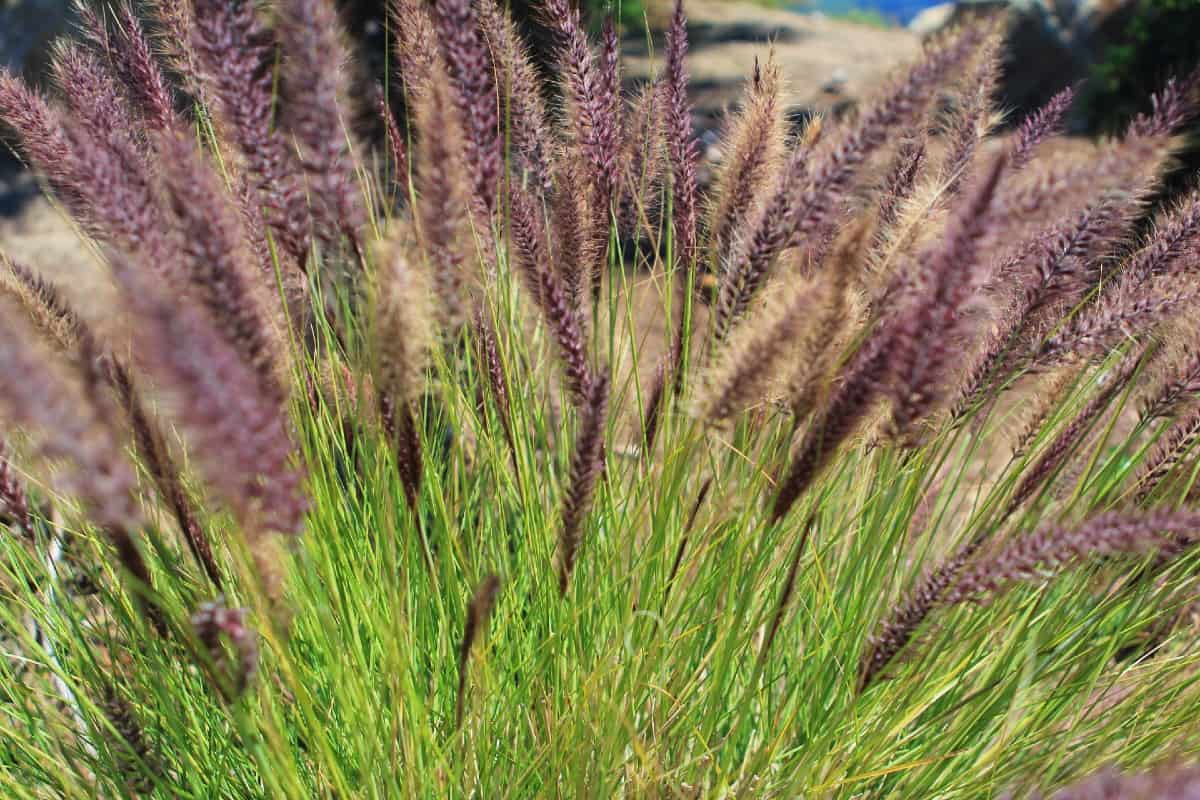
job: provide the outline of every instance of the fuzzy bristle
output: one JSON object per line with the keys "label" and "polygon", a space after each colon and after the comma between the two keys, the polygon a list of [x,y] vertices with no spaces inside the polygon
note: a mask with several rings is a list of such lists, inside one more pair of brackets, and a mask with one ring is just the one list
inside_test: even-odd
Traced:
{"label": "fuzzy bristle", "polygon": [[194,295],[207,309],[225,337],[258,375],[266,391],[282,396],[288,370],[282,338],[282,308],[273,315],[267,312],[273,299],[256,280],[257,274],[237,212],[222,188],[215,170],[189,140],[169,134],[160,141],[159,151],[162,161],[162,180],[168,205],[180,233],[180,264]]}
{"label": "fuzzy bristle", "polygon": [[1067,87],[1056,94],[1044,105],[1022,120],[1014,136],[1009,156],[1012,170],[1016,171],[1025,167],[1032,159],[1036,150],[1041,144],[1062,132],[1065,118],[1073,103],[1076,91],[1075,87]]}
{"label": "fuzzy bristle", "polygon": [[414,502],[420,483],[419,443],[416,439],[412,407],[419,398],[436,335],[431,279],[420,258],[413,253],[409,238],[403,230],[396,228],[376,253],[377,272],[373,288],[374,310],[374,382],[385,424],[393,438],[410,502]]}
{"label": "fuzzy bristle", "polygon": [[499,90],[507,102],[501,105],[509,117],[507,127],[512,140],[513,151],[519,155],[534,184],[543,192],[551,191],[556,149],[545,103],[540,90],[541,80],[512,17],[493,0],[481,0],[477,5],[480,26],[497,63]]}
{"label": "fuzzy bristle", "polygon": [[795,288],[786,299],[775,304],[777,308],[758,311],[755,321],[740,328],[723,351],[722,362],[716,366],[709,381],[711,388],[697,416],[714,423],[729,420],[765,395],[767,384],[782,371],[780,362],[783,356],[810,334],[808,324],[830,300],[823,286],[806,285]]}
{"label": "fuzzy bristle", "polygon": [[4,523],[18,532],[21,536],[30,541],[34,541],[35,535],[28,497],[9,457],[8,447],[0,440],[0,511]]}
{"label": "fuzzy bristle", "polygon": [[1166,434],[1161,437],[1131,480],[1131,486],[1135,487],[1134,503],[1141,506],[1170,475],[1181,460],[1190,454],[1200,437],[1200,408],[1194,408],[1170,427]]}
{"label": "fuzzy bristle", "polygon": [[810,154],[804,146],[796,149],[784,167],[768,201],[760,208],[724,279],[718,314],[718,332],[722,339],[742,315],[769,276],[777,255],[784,247],[801,243],[823,228],[849,188],[863,162],[887,141],[890,130],[914,122],[926,109],[940,81],[973,53],[985,35],[980,28],[967,28],[935,46],[888,93],[862,113],[855,124]]}
{"label": "fuzzy bristle", "polygon": [[494,575],[488,575],[478,586],[468,606],[463,635],[459,648],[458,661],[458,671],[459,675],[456,699],[455,727],[460,727],[463,719],[469,658],[477,640],[481,635],[492,613],[501,585],[499,578]]}
{"label": "fuzzy bristle", "polygon": [[432,5],[431,14],[442,59],[453,88],[453,98],[464,127],[467,160],[470,165],[475,197],[490,210],[496,204],[501,158],[493,67],[486,43],[480,30],[471,0],[437,0]]}
{"label": "fuzzy bristle", "polygon": [[300,474],[294,462],[294,446],[283,419],[284,409],[278,396],[265,390],[260,377],[218,331],[211,319],[192,303],[169,297],[146,279],[144,269],[127,260],[113,258],[113,272],[132,321],[129,332],[137,366],[144,371],[189,444],[194,463],[218,497],[236,514],[244,533],[252,542],[271,532],[293,535],[301,532],[307,507]]}
{"label": "fuzzy bristle", "polygon": [[591,369],[587,361],[585,333],[582,319],[567,284],[551,268],[540,221],[542,216],[528,193],[514,187],[511,197],[513,236],[518,258],[518,265],[547,326],[552,333],[562,359],[568,391],[579,402],[583,402],[588,395],[593,379]]}
{"label": "fuzzy bristle", "polygon": [[312,218],[299,176],[296,156],[282,131],[275,125],[274,43],[270,30],[261,23],[253,3],[230,3],[219,0],[192,0],[190,15],[184,18],[190,52],[194,53],[197,79],[205,94],[213,99],[212,111],[241,162],[249,183],[255,219],[259,209],[276,242],[292,264],[302,270],[306,264],[312,231]]}
{"label": "fuzzy bristle", "polygon": [[697,180],[698,145],[693,132],[691,106],[687,96],[688,74],[685,61],[688,50],[687,21],[682,0],[676,0],[671,22],[667,32],[666,55],[667,62],[662,81],[661,95],[665,104],[664,120],[669,164],[671,173],[673,244],[677,269],[689,269],[693,267],[696,253],[698,228]]}
{"label": "fuzzy bristle", "polygon": [[466,320],[466,287],[470,283],[466,270],[475,251],[470,216],[470,182],[467,175],[462,125],[441,81],[433,80],[428,87],[428,92],[419,99],[414,111],[421,130],[438,132],[423,135],[418,139],[416,157],[418,166],[416,183],[421,199],[419,206],[420,240],[429,262],[439,301],[439,318],[448,328],[458,326]]}
{"label": "fuzzy bristle", "polygon": [[358,229],[365,224],[365,212],[355,170],[354,154],[346,142],[352,137],[347,126],[349,94],[345,79],[345,67],[348,57],[337,13],[332,0],[283,0],[278,10],[278,38],[283,59],[281,71],[283,85],[282,122],[297,144],[301,165],[308,179],[310,204],[319,233],[331,238],[343,234],[357,244]]}
{"label": "fuzzy bristle", "polygon": [[604,439],[609,397],[608,378],[602,375],[593,381],[585,401],[580,410],[575,446],[563,506],[556,558],[557,562],[559,591],[563,596],[567,593],[583,541],[585,519],[591,508],[598,480],[604,469]]}
{"label": "fuzzy bristle", "polygon": [[755,201],[766,183],[770,170],[783,154],[784,136],[781,111],[781,78],[773,53],[761,68],[756,62],[754,77],[748,90],[744,106],[729,124],[722,147],[723,160],[713,193],[714,199],[709,216],[708,250],[712,261],[717,265],[726,260],[735,235],[745,224]]}

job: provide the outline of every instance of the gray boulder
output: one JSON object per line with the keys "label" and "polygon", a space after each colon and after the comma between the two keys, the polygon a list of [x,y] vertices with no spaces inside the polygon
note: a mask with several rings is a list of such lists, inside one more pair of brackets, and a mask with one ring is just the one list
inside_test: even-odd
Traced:
{"label": "gray boulder", "polygon": [[70,23],[75,17],[70,0],[0,0],[0,65],[37,81],[44,77],[49,55],[49,46],[55,38],[68,32]]}
{"label": "gray boulder", "polygon": [[929,9],[914,19],[910,27],[922,36],[929,36],[948,26],[980,13],[997,12],[1008,13],[1010,24],[1007,46],[1002,104],[1020,111],[1027,111],[1039,106],[1064,87],[1086,79],[1111,44],[1119,38],[1134,8],[1135,0],[958,0]]}
{"label": "gray boulder", "polygon": [[909,30],[923,37],[929,36],[946,27],[954,19],[958,5],[954,2],[946,2],[925,9],[917,14],[908,24]]}

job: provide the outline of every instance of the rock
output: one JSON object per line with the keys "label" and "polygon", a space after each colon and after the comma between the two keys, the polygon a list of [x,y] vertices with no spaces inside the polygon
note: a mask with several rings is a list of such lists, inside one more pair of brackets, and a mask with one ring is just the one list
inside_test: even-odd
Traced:
{"label": "rock", "polygon": [[908,29],[914,33],[923,37],[928,36],[942,29],[948,25],[956,12],[956,4],[952,2],[947,2],[926,9],[918,13],[908,24]]}
{"label": "rock", "polygon": [[821,91],[827,94],[841,94],[843,88],[849,80],[848,74],[845,69],[839,67],[835,69],[829,79],[821,87]]}
{"label": "rock", "polygon": [[[45,84],[48,76],[50,45],[58,37],[68,32],[68,25],[75,17],[70,0],[0,0],[0,69],[6,69],[38,84]],[[0,122],[0,215],[10,213],[29,197],[23,187],[13,188],[20,168],[12,155],[6,127]]]}
{"label": "rock", "polygon": [[[820,15],[789,11],[790,3],[782,3],[777,7],[740,0],[686,0],[690,33],[700,34],[692,44],[687,62],[691,78],[696,132],[718,130],[727,112],[739,104],[756,60],[763,61],[771,50],[784,78],[783,101],[792,124],[800,124],[815,113],[835,118],[850,111],[858,101],[870,96],[897,66],[920,55],[920,38],[904,28],[878,28]],[[652,58],[650,49],[632,37],[624,43],[623,69],[630,88],[655,76],[662,65],[662,40],[657,31]]]}
{"label": "rock", "polygon": [[909,29],[925,37],[980,13],[1006,12],[1010,17],[1001,104],[1022,113],[1036,108],[1061,89],[1088,78],[1111,44],[1119,40],[1136,3],[1132,0],[957,0],[928,10],[914,20]]}
{"label": "rock", "polygon": [[50,43],[57,37],[67,32],[69,23],[74,17],[71,0],[3,0],[0,4],[0,66],[34,79],[42,78],[46,67]]}

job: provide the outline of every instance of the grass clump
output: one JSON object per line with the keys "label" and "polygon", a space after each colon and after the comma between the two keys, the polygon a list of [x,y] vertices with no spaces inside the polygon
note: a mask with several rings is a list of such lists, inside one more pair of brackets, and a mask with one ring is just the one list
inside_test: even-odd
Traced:
{"label": "grass clump", "polygon": [[[714,188],[702,188],[688,95],[686,18],[676,5],[660,79],[625,98],[613,26],[592,42],[566,0],[544,3],[559,42],[556,101],[548,103],[510,19],[490,0],[395,1],[396,60],[410,116],[404,125],[387,113],[384,155],[370,154],[348,123],[357,98],[328,0],[282,0],[270,6],[197,0],[85,19],[84,38],[60,47],[56,100],[0,75],[0,114],[89,249],[107,288],[102,302],[6,260],[0,321],[0,412],[8,445],[0,461],[5,657],[0,663],[0,784],[10,797],[606,797],[983,796],[1125,780],[1134,787],[1186,785],[1195,772],[1160,764],[1195,755],[1198,649],[1191,620],[1200,518],[1193,505],[1199,388],[1193,336],[1200,256],[1200,194],[1160,212],[1148,235],[1138,225],[1196,103],[1197,75],[1165,84],[1148,113],[1082,158],[1049,157],[1072,97],[1066,92],[1001,139],[992,102],[1002,35],[990,21],[939,37],[852,119],[787,131],[775,66],[756,67],[743,109],[731,115]],[[1085,777],[1108,765],[1134,774]]]}

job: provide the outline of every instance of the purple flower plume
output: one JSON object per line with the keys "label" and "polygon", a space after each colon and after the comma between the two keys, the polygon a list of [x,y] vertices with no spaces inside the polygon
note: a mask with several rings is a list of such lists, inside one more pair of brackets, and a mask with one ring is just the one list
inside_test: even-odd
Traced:
{"label": "purple flower plume", "polygon": [[260,377],[218,331],[209,317],[194,304],[165,294],[128,260],[113,259],[114,275],[133,320],[130,328],[131,352],[189,444],[189,455],[218,498],[233,511],[248,538],[256,540],[265,532],[300,534],[307,503],[302,491],[302,476],[293,462],[295,450],[286,426],[285,411],[278,396],[264,391]]}
{"label": "purple flower plume", "polygon": [[1197,104],[1200,99],[1200,66],[1196,68],[1182,79],[1171,78],[1161,90],[1152,96],[1152,109],[1150,113],[1140,115],[1130,124],[1129,134],[1136,137],[1154,137],[1172,134],[1194,117],[1200,109]]}
{"label": "purple flower plume", "polygon": [[601,374],[590,386],[588,396],[580,408],[578,428],[568,484],[564,500],[558,546],[557,559],[560,594],[566,595],[583,540],[583,527],[594,497],[597,482],[604,470],[604,433],[607,420],[609,385],[607,377]]}
{"label": "purple flower plume", "polygon": [[384,123],[388,150],[391,160],[391,181],[402,197],[407,197],[410,172],[410,167],[407,141],[398,124],[384,92],[380,88],[379,97],[379,105],[380,115]]}
{"label": "purple flower plume", "polygon": [[520,159],[535,185],[548,194],[552,189],[553,160],[556,147],[550,127],[545,102],[541,94],[541,80],[536,68],[530,60],[523,42],[512,18],[493,0],[479,0],[477,7],[480,26],[495,56],[502,96],[507,100],[508,130],[514,152]]}
{"label": "purple flower plume", "polygon": [[923,139],[906,139],[899,146],[880,195],[878,214],[879,227],[883,233],[898,220],[900,209],[912,194],[927,159],[927,142]]}
{"label": "purple flower plume", "polygon": [[[547,21],[556,30],[559,42],[558,65],[564,75],[563,84],[568,101],[569,119],[582,163],[576,167],[563,169],[563,176],[574,175],[583,180],[587,187],[587,213],[581,218],[581,230],[585,231],[586,277],[591,281],[593,298],[598,298],[605,254],[609,236],[609,224],[617,183],[618,167],[620,94],[617,39],[611,20],[605,23],[601,58],[598,62],[583,29],[579,11],[566,0],[548,0],[545,6]],[[573,186],[560,180],[559,193],[574,193]],[[555,202],[560,208],[571,201],[562,199]]]}
{"label": "purple flower plume", "polygon": [[752,300],[767,279],[776,256],[787,246],[799,244],[819,229],[840,206],[861,164],[888,140],[893,130],[915,121],[927,107],[941,81],[973,53],[986,35],[984,28],[970,27],[930,50],[889,93],[864,111],[856,123],[825,147],[812,154],[798,148],[785,165],[776,186],[748,233],[740,250],[724,277],[718,311],[717,335],[722,339],[749,307]]}
{"label": "purple flower plume", "polygon": [[753,77],[748,89],[743,109],[730,123],[723,148],[726,155],[719,173],[708,233],[708,247],[712,261],[718,268],[726,260],[738,232],[746,222],[769,174],[769,170],[782,149],[780,79],[779,68],[771,57],[763,68],[756,61]]}
{"label": "purple flower plume", "polygon": [[1045,141],[1062,132],[1064,119],[1074,100],[1076,89],[1072,86],[1062,90],[1051,98],[1045,105],[1031,113],[1020,123],[1014,136],[1010,151],[1011,170],[1017,171],[1024,168],[1032,159],[1037,148]]}
{"label": "purple flower plume", "polygon": [[901,434],[924,415],[941,396],[961,320],[961,308],[982,283],[976,263],[978,242],[989,225],[991,203],[1006,160],[998,158],[955,214],[947,240],[927,255],[928,268],[902,308],[877,324],[851,360],[822,411],[807,430],[780,485],[771,513],[772,520],[782,519],[861,421],[879,396],[879,391],[886,386],[894,401],[893,420]]}
{"label": "purple flower plume", "polygon": [[1076,216],[1065,219],[1037,232],[1016,246],[991,268],[991,289],[1001,296],[1002,309],[994,329],[988,333],[962,380],[955,417],[963,415],[993,386],[1027,364],[1021,358],[1026,354],[1021,345],[1042,334],[1045,326],[1058,321],[1058,313],[1078,302],[1100,278],[1098,267],[1128,229],[1139,206],[1136,199],[1121,193],[1104,195]]}
{"label": "purple flower plume", "polygon": [[945,594],[986,540],[977,535],[961,546],[950,556],[922,576],[890,615],[880,625],[877,631],[870,636],[860,664],[859,683],[860,689],[864,689],[880,677],[884,670],[907,644],[927,617],[942,604]]}
{"label": "purple flower plume", "polygon": [[470,0],[435,0],[432,6],[432,16],[441,53],[454,90],[455,102],[466,132],[466,151],[474,183],[474,194],[489,210],[495,206],[501,167],[501,157],[493,63]]}
{"label": "purple flower plume", "polygon": [[1142,351],[1136,348],[1110,370],[1101,376],[1102,385],[1070,422],[1058,433],[1031,467],[1025,470],[1008,504],[1008,514],[1014,513],[1060,468],[1114,399],[1129,383],[1136,374],[1142,359]]}
{"label": "purple flower plume", "polygon": [[191,50],[195,55],[201,84],[216,103],[213,111],[241,157],[249,182],[255,210],[261,207],[267,224],[279,247],[298,267],[304,268],[312,227],[308,205],[298,175],[296,157],[285,137],[274,125],[274,42],[270,31],[259,21],[254,3],[219,0],[193,0],[189,30]]}
{"label": "purple flower plume", "polygon": [[461,126],[455,108],[449,101],[447,87],[435,78],[415,105],[414,113],[422,133],[417,142],[417,164],[416,187],[421,197],[416,209],[423,248],[429,260],[440,304],[442,322],[452,328],[465,320],[463,289],[469,256],[474,250],[470,215],[469,179],[466,175]]}
{"label": "purple flower plume", "polygon": [[985,537],[975,536],[938,567],[926,574],[870,639],[862,661],[860,688],[868,687],[907,644],[927,617],[938,608],[980,599],[996,594],[1013,582],[1044,577],[1048,572],[1056,573],[1101,556],[1122,553],[1138,554],[1160,547],[1174,547],[1181,541],[1195,542],[1200,530],[1200,515],[1193,512],[1159,512],[1144,516],[1135,516],[1116,513],[1103,514],[1071,527],[1052,524],[1013,539],[985,556],[977,557]]}
{"label": "purple flower plume", "polygon": [[1172,472],[1178,463],[1193,450],[1196,443],[1200,438],[1200,407],[1192,409],[1170,427],[1167,431],[1156,443],[1154,448],[1142,463],[1132,482],[1136,490],[1134,499],[1135,505],[1142,505]]}
{"label": "purple flower plume", "polygon": [[996,593],[1006,585],[1017,581],[1034,579],[1048,571],[1059,571],[1101,556],[1120,553],[1139,554],[1179,541],[1194,543],[1200,533],[1200,514],[1189,511],[1165,511],[1142,515],[1129,515],[1115,512],[1099,515],[1074,526],[1047,525],[1032,533],[1017,537],[1001,546],[997,551],[979,559],[972,569],[965,572],[944,598],[945,604],[954,604],[981,598]]}
{"label": "purple flower plume", "polygon": [[953,215],[943,240],[920,259],[926,265],[918,278],[917,295],[906,309],[902,309],[891,324],[885,322],[881,334],[892,340],[889,362],[893,406],[892,419],[898,433],[905,434],[934,407],[947,389],[948,372],[959,359],[957,352],[964,322],[963,310],[983,283],[982,256],[979,245],[992,220],[992,203],[998,183],[1007,165],[1002,156],[994,161]]}
{"label": "purple flower plume", "polygon": [[496,575],[487,575],[477,588],[468,606],[463,636],[458,650],[458,684],[456,698],[455,727],[461,727],[465,706],[465,700],[469,659],[476,642],[483,633],[492,612],[502,584]]}
{"label": "purple flower plume", "polygon": [[118,87],[94,55],[77,45],[60,47],[54,66],[71,111],[54,109],[32,90],[6,73],[0,73],[0,116],[15,126],[20,133],[22,149],[85,229],[98,239],[150,257],[165,275],[171,273],[166,224],[154,193],[147,164],[133,132],[133,124]]}
{"label": "purple flower plume", "polygon": [[980,48],[977,66],[967,75],[955,112],[947,122],[947,152],[942,164],[940,177],[944,184],[943,197],[951,197],[961,188],[969,173],[983,138],[989,133],[993,122],[993,97],[1000,75],[1000,55],[1004,41],[998,32],[985,39]]}
{"label": "purple flower plume", "polygon": [[348,59],[336,10],[331,0],[283,0],[278,9],[278,36],[283,58],[282,74],[283,92],[281,113],[284,126],[298,144],[301,164],[308,179],[310,205],[319,231],[329,238],[340,232],[357,245],[358,229],[365,223],[365,213],[345,126],[350,115],[342,108],[349,95],[344,78],[345,64]]}
{"label": "purple flower plume", "polygon": [[83,203],[83,173],[74,155],[71,144],[65,133],[62,113],[50,105],[46,99],[5,68],[0,68],[0,120],[8,124],[17,134],[21,152],[33,168],[40,172],[72,213],[79,214]]}
{"label": "purple flower plume", "polygon": [[147,412],[126,368],[112,353],[104,352],[92,330],[66,301],[55,287],[36,273],[18,264],[8,263],[9,275],[4,290],[14,298],[44,336],[73,361],[93,404],[106,419],[118,424],[118,413],[107,400],[109,387],[115,393],[133,439],[134,447],[143,465],[177,522],[197,561],[211,580],[219,586],[221,575],[208,540],[199,523],[193,506],[183,487],[181,476],[159,427]]}
{"label": "purple flower plume", "polygon": [[1200,260],[1200,189],[1194,189],[1182,203],[1157,220],[1155,231],[1143,247],[1132,256],[1125,269],[1130,279],[1142,280],[1167,274],[1179,267],[1181,260],[1186,260],[1193,269]]}
{"label": "purple flower plume", "polygon": [[230,345],[236,349],[259,377],[265,391],[283,397],[283,390],[277,377],[282,347],[274,338],[264,306],[264,299],[253,280],[252,253],[243,245],[244,237],[237,213],[220,185],[218,176],[189,138],[172,135],[163,138],[159,151],[166,197],[179,229],[181,263],[192,291],[208,311]]}
{"label": "purple flower plume", "polygon": [[13,466],[8,457],[8,447],[0,441],[0,512],[3,522],[16,530],[20,536],[32,542],[35,536],[28,498],[23,486],[15,473]]}
{"label": "purple flower plume", "polygon": [[0,389],[0,411],[7,422],[33,434],[38,453],[47,460],[61,464],[59,489],[80,498],[90,519],[103,531],[115,549],[119,562],[136,582],[133,588],[152,623],[160,631],[165,629],[161,609],[143,593],[151,587],[150,573],[131,532],[143,520],[136,498],[136,478],[119,440],[119,426],[109,407],[85,381],[86,376],[70,373],[44,345],[19,311],[5,302],[0,306],[0,373],[22,376],[20,380],[6,381]]}
{"label": "purple flower plume", "polygon": [[78,42],[67,41],[58,46],[53,61],[54,73],[69,110],[78,122],[81,129],[93,138],[106,143],[109,147],[141,156],[144,146],[138,134],[139,126],[118,75],[101,57]]}
{"label": "purple flower plume", "polygon": [[1146,421],[1174,415],[1179,409],[1192,404],[1200,398],[1200,348],[1190,342],[1186,342],[1177,360],[1171,363],[1167,368],[1164,381],[1151,396],[1144,401],[1141,420]]}
{"label": "purple flower plume", "polygon": [[157,61],[141,23],[129,1],[122,0],[114,10],[116,37],[111,36],[108,25],[96,11],[86,6],[80,6],[80,15],[84,25],[84,34],[110,63],[125,93],[148,130],[163,131],[173,128],[180,121],[174,110],[173,92]]}
{"label": "purple flower plume", "polygon": [[120,71],[147,125],[153,130],[168,130],[178,122],[173,93],[154,55],[152,48],[129,0],[124,0],[118,7],[116,14]]}
{"label": "purple flower plume", "polygon": [[841,380],[834,387],[824,407],[806,431],[780,483],[772,505],[771,521],[782,519],[833,457],[842,443],[856,430],[879,397],[878,389],[888,364],[888,350],[883,336],[871,335],[855,353],[843,371]]}
{"label": "purple flower plume", "polygon": [[672,219],[676,266],[687,269],[693,265],[696,252],[698,229],[697,180],[696,171],[699,152],[692,126],[691,104],[688,99],[688,76],[685,60],[688,49],[686,19],[682,0],[676,0],[673,16],[667,32],[666,55],[667,62],[662,91],[667,148],[672,180]]}
{"label": "purple flower plume", "polygon": [[593,379],[591,368],[587,363],[586,342],[582,320],[560,276],[551,268],[546,247],[541,213],[529,193],[514,185],[511,192],[511,215],[512,233],[517,264],[536,304],[559,349],[570,394],[578,403],[587,400]]}

